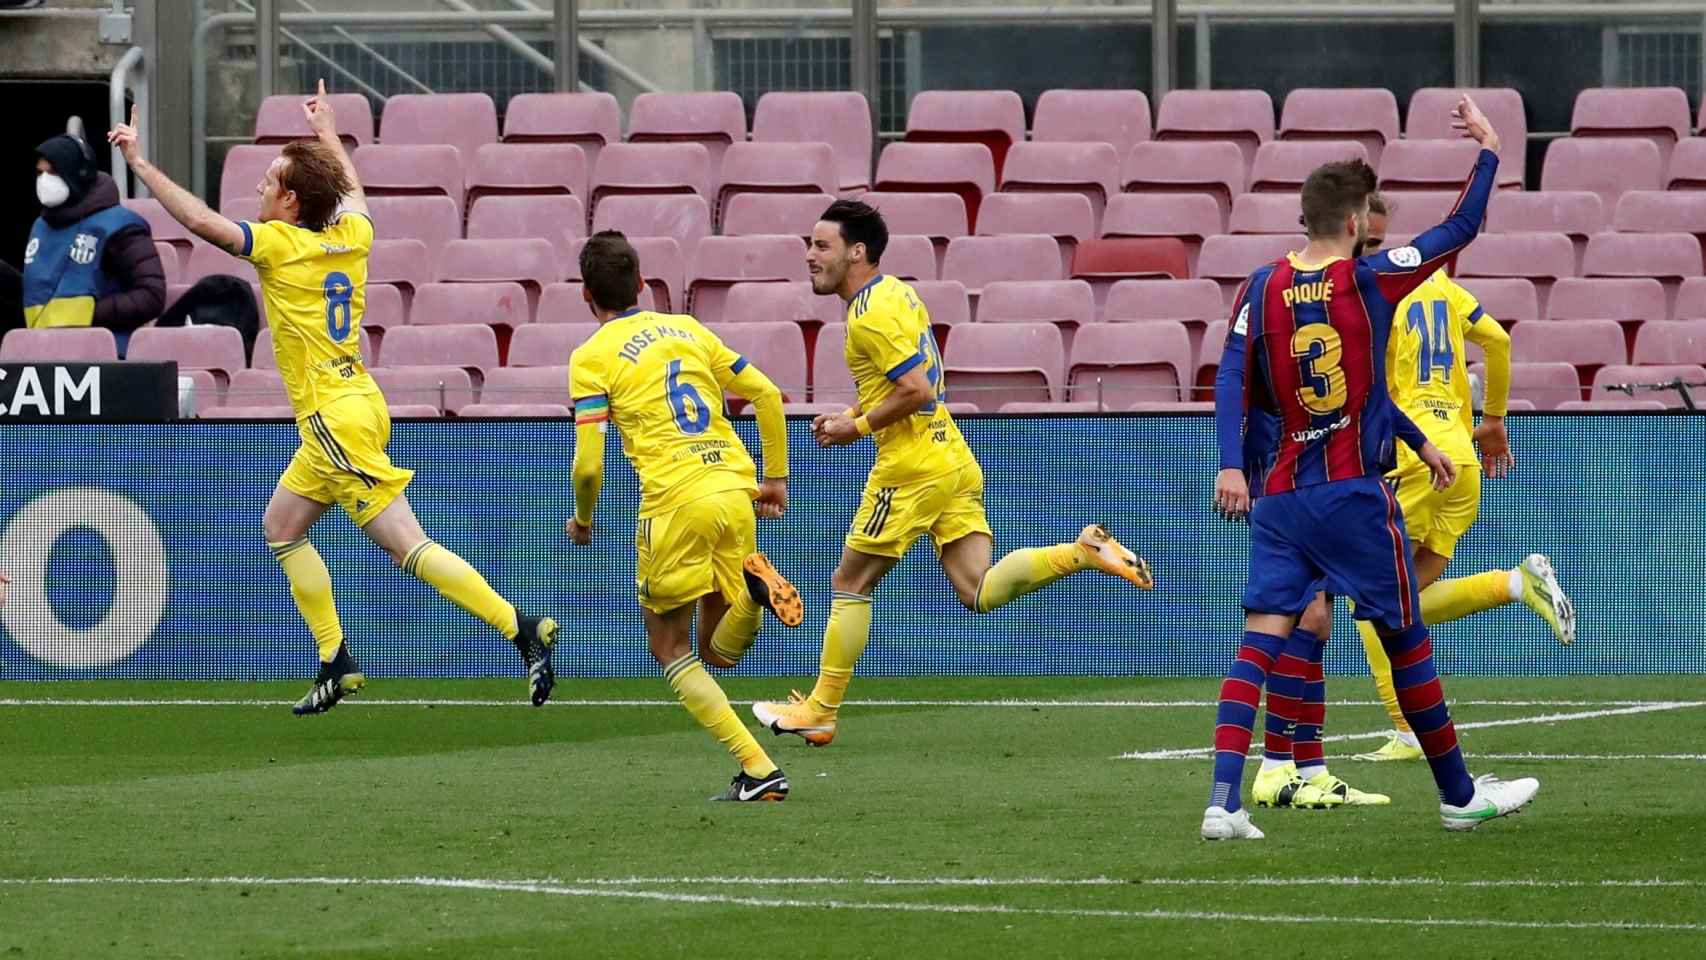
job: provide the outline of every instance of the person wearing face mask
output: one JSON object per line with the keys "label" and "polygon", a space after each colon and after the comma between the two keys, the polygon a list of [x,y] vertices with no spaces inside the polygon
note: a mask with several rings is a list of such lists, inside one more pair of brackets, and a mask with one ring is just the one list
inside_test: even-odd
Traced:
{"label": "person wearing face mask", "polygon": [[166,288],[164,271],[146,221],[121,205],[116,182],[96,168],[95,153],[87,143],[70,135],[58,135],[37,146],[36,196],[44,209],[32,229],[23,261],[23,320],[28,327],[101,326],[125,334],[159,315],[164,305]]}

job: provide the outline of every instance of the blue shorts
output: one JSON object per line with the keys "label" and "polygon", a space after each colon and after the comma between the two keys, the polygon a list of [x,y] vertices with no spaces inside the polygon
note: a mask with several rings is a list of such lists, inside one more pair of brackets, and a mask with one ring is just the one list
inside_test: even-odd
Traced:
{"label": "blue shorts", "polygon": [[1319,590],[1347,597],[1356,604],[1355,616],[1400,631],[1420,622],[1420,601],[1402,512],[1389,486],[1380,478],[1367,477],[1323,484],[1258,498],[1250,515],[1251,535],[1250,571],[1242,602],[1248,612],[1300,615]]}

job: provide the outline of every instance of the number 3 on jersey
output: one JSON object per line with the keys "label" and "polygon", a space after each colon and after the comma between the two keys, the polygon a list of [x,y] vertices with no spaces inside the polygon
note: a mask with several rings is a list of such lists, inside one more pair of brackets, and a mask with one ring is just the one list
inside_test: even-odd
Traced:
{"label": "number 3 on jersey", "polygon": [[331,340],[340,343],[348,337],[352,327],[352,310],[353,286],[348,276],[340,271],[327,274],[323,282],[323,291],[326,303],[327,330]]}
{"label": "number 3 on jersey", "polygon": [[919,337],[919,352],[925,359],[925,374],[928,381],[934,389],[934,398],[919,408],[919,415],[933,415],[936,411],[938,404],[945,402],[945,377],[942,367],[942,362],[939,350],[931,333],[927,330]]}
{"label": "number 3 on jersey", "polygon": [[668,367],[666,381],[666,394],[676,425],[685,435],[694,436],[704,433],[710,426],[712,413],[702,397],[691,383],[680,379],[682,362],[678,359],[671,361]]}
{"label": "number 3 on jersey", "polygon": [[1292,338],[1291,352],[1301,365],[1302,382],[1297,391],[1300,403],[1313,414],[1324,415],[1338,412],[1348,402],[1345,376],[1341,366],[1342,340],[1336,329],[1324,324],[1311,324],[1297,329]]}

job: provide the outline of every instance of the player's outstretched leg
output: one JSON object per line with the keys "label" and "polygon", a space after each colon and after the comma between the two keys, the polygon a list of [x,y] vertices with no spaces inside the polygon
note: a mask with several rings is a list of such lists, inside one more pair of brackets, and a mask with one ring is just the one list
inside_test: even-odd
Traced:
{"label": "player's outstretched leg", "polygon": [[1017,549],[1009,553],[987,570],[977,588],[974,602],[968,605],[977,612],[989,612],[1077,572],[1093,569],[1124,579],[1143,590],[1153,589],[1153,577],[1146,561],[1115,539],[1102,524],[1091,524],[1084,528],[1076,541],[1045,547]]}
{"label": "player's outstretched leg", "polygon": [[[1573,603],[1560,586],[1550,559],[1544,554],[1532,553],[1511,573],[1511,594],[1518,600],[1543,619],[1549,626],[1560,643],[1566,645],[1572,644],[1576,636],[1576,615]],[[1516,582],[1520,578],[1520,588]]]}
{"label": "player's outstretched leg", "polygon": [[778,572],[762,552],[753,552],[744,558],[741,569],[746,588],[745,592],[735,594],[731,602],[720,595],[711,595],[702,599],[700,622],[700,649],[709,665],[721,668],[731,668],[737,665],[757,640],[763,611],[768,610],[785,626],[796,627],[803,621],[803,606],[796,588]]}
{"label": "player's outstretched leg", "polygon": [[839,710],[858,660],[869,639],[872,614],[870,596],[837,590],[833,594],[820,660],[820,673],[811,693],[805,697],[794,690],[787,702],[758,702],[751,707],[757,720],[777,734],[794,734],[813,746],[825,746],[834,740]]}
{"label": "player's outstretched leg", "polygon": [[313,687],[292,709],[297,716],[325,713],[344,697],[360,691],[366,679],[346,648],[334,597],[331,579],[327,566],[305,534],[329,506],[281,487],[276,489],[262,518],[269,546],[287,578],[297,606],[316,643],[320,665]]}
{"label": "player's outstretched leg", "polygon": [[1205,839],[1260,839],[1264,835],[1250,821],[1241,801],[1241,784],[1245,758],[1253,732],[1256,711],[1264,684],[1284,644],[1281,637],[1247,630],[1242,646],[1221,687],[1214,738],[1213,780],[1210,799],[1201,824],[1200,835]]}

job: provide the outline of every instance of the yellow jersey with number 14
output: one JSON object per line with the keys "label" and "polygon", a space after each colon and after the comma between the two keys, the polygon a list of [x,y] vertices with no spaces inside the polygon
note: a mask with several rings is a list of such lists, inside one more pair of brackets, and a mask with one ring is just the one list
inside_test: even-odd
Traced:
{"label": "yellow jersey with number 14", "polygon": [[570,357],[570,388],[578,424],[613,421],[621,435],[624,452],[641,480],[640,518],[657,516],[709,495],[735,490],[757,495],[756,468],[750,454],[723,413],[723,393],[748,362],[692,316],[664,314],[637,309],[611,318]]}
{"label": "yellow jersey with number 14", "polygon": [[[1466,333],[1484,313],[1475,297],[1441,271],[1437,271],[1400,302],[1395,312],[1387,355],[1387,384],[1395,404],[1459,467],[1479,462],[1473,440],[1473,413],[1466,358]],[[1396,474],[1425,468],[1412,450],[1401,443]]]}
{"label": "yellow jersey with number 14", "polygon": [[238,255],[254,264],[260,282],[278,368],[297,420],[305,419],[333,400],[352,395],[381,395],[381,391],[368,373],[360,352],[360,326],[364,313],[368,255],[374,239],[373,223],[366,214],[346,212],[319,233],[284,221],[239,222],[245,241]]}
{"label": "yellow jersey with number 14", "polygon": [[894,381],[918,367],[935,388],[935,396],[914,413],[874,433],[878,452],[869,480],[878,486],[895,486],[939,477],[976,461],[946,406],[946,379],[926,308],[911,286],[894,277],[879,275],[851,298],[846,311],[845,361],[856,388],[861,410],[867,415],[894,392]]}

